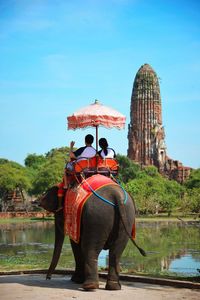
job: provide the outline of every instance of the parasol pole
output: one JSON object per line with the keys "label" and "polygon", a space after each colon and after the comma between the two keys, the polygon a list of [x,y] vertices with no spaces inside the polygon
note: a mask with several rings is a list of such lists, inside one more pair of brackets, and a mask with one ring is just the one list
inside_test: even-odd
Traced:
{"label": "parasol pole", "polygon": [[[98,152],[98,125],[94,126],[96,127],[96,153]],[[97,172],[98,164],[98,156],[96,155],[96,170]]]}
{"label": "parasol pole", "polygon": [[96,150],[98,153],[98,125],[94,126],[96,127]]}

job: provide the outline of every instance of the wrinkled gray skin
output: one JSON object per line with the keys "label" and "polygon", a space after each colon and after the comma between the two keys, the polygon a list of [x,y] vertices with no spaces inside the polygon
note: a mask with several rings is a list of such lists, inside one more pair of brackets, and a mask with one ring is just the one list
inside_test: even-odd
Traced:
{"label": "wrinkled gray skin", "polygon": [[[132,228],[135,217],[135,208],[132,200],[129,195],[126,203],[124,206],[124,193],[120,186],[111,185],[100,188],[97,193],[117,205],[114,207],[104,202],[93,194],[88,199],[83,208],[81,224],[81,236],[80,241],[78,244],[70,240],[75,260],[75,271],[71,279],[73,281],[77,283],[83,283],[83,288],[86,290],[91,290],[99,287],[98,268],[98,256],[102,249],[109,249],[109,263],[106,289],[111,290],[117,290],[122,289],[119,280],[119,261],[123,251],[125,248],[129,238],[127,234],[131,235]],[[57,265],[60,255],[64,239],[64,235],[63,228],[64,224],[63,211],[56,212],[55,211],[57,207],[57,187],[51,187],[40,200],[40,206],[49,211],[55,212],[55,242],[53,256],[47,275],[47,279],[50,279]]]}

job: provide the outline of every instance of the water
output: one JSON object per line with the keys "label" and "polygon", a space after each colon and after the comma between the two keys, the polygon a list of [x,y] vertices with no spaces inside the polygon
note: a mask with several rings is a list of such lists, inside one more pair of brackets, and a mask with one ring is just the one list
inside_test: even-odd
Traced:
{"label": "water", "polygon": [[[191,254],[187,254],[189,255],[185,255],[173,260],[170,262],[168,268],[164,268],[166,269],[170,272],[168,273],[179,273],[179,275],[183,275],[194,276],[200,275],[200,261],[195,260]],[[102,267],[106,268],[108,265],[108,250],[102,250],[99,256],[98,263],[99,266]],[[123,263],[123,256],[122,258],[122,265]],[[197,256],[200,256],[200,252],[199,255]]]}
{"label": "water", "polygon": [[188,254],[181,257],[172,261],[169,267],[169,271],[174,272],[178,272],[184,274],[190,275],[194,275],[194,276],[199,274],[200,276],[200,262],[194,260],[192,256],[193,255]]}
{"label": "water", "polygon": [[101,267],[106,268],[108,264],[108,254],[109,254],[108,250],[102,250],[100,253],[99,257],[98,258],[98,266]]}
{"label": "water", "polygon": [[172,275],[189,276],[199,275],[200,263],[200,226],[184,226],[179,223],[143,223],[145,224],[139,223],[137,227],[137,232],[136,237],[140,246],[145,249],[147,253],[147,257],[143,257],[135,253],[135,252],[129,243],[123,254],[122,261],[123,267],[130,271],[144,272],[154,274]]}
{"label": "water", "polygon": [[[147,257],[142,257],[136,248],[129,242],[123,253],[120,263],[122,270],[131,273],[136,272],[134,271],[155,274],[161,274],[191,276],[199,275],[200,265],[200,228],[193,226],[181,226],[175,223],[171,224],[149,223],[137,223],[136,241],[147,253]],[[0,271],[34,269],[48,268],[51,260],[54,246],[54,225],[52,221],[49,222],[40,222],[9,224],[0,225]],[[57,268],[61,269],[74,268],[74,261],[68,237],[66,237],[59,263]],[[99,267],[105,268],[108,263],[108,251],[103,250],[99,256],[98,263]]]}

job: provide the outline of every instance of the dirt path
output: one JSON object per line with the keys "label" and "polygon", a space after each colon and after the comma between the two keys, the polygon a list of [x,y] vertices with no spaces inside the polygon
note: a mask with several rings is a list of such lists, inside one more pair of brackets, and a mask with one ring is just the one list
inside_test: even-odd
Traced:
{"label": "dirt path", "polygon": [[105,281],[101,279],[100,284],[100,289],[92,292],[86,292],[81,289],[81,285],[78,285],[71,282],[69,276],[56,275],[50,280],[45,280],[45,275],[12,275],[0,276],[0,299],[5,300],[57,300],[79,299],[82,300],[133,300],[142,300],[146,299],[151,300],[175,300],[179,299],[186,300],[200,300],[200,290],[196,290],[183,288],[179,288],[135,282],[122,282],[122,289],[119,291],[108,291],[104,289],[105,285]]}

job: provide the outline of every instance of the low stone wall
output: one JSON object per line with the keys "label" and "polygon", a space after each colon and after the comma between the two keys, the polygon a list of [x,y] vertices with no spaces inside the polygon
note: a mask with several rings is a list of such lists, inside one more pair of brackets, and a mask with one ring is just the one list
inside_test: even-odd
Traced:
{"label": "low stone wall", "polygon": [[40,211],[42,212],[0,212],[0,219],[15,218],[30,218],[28,217],[33,218],[31,217],[39,218],[43,218],[53,216],[53,213],[51,213],[44,211]]}

